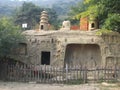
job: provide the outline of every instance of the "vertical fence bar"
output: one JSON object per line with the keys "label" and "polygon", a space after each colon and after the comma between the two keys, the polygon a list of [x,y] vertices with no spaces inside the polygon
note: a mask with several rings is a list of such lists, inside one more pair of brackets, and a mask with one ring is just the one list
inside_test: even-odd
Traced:
{"label": "vertical fence bar", "polygon": [[78,69],[79,69],[78,65],[76,66],[77,72],[77,76],[76,80],[80,79],[78,77]]}
{"label": "vertical fence bar", "polygon": [[50,85],[51,76],[52,72],[50,72],[50,65],[49,68],[49,81],[48,81]]}
{"label": "vertical fence bar", "polygon": [[42,76],[42,83],[45,83],[45,64],[42,68],[43,73]]}
{"label": "vertical fence bar", "polygon": [[79,70],[80,68],[80,79],[83,79],[82,74],[82,66],[80,66]]}
{"label": "vertical fence bar", "polygon": [[88,82],[87,81],[87,67],[85,65],[84,74],[84,83]]}
{"label": "vertical fence bar", "polygon": [[52,72],[51,79],[51,83],[53,83],[54,74],[53,69],[53,67],[51,65],[50,71]]}
{"label": "vertical fence bar", "polygon": [[54,75],[55,77],[54,72],[54,68],[53,70],[54,67],[52,65],[51,70],[53,78],[52,76],[51,80],[53,84],[54,82]]}
{"label": "vertical fence bar", "polygon": [[75,80],[76,78],[76,66],[71,66],[72,76],[73,77],[69,77],[72,79],[69,80]]}
{"label": "vertical fence bar", "polygon": [[41,66],[25,65],[26,64],[19,65],[21,64],[14,64],[16,65],[11,64],[11,65],[6,66],[7,71],[6,69],[5,71],[7,75],[6,76],[7,80],[16,81],[24,81],[22,82],[31,81],[38,81],[42,83],[65,83],[63,82],[68,83],[71,79],[71,81],[74,80],[83,79],[84,83],[86,83],[88,79],[88,77],[89,73],[88,75],[89,72],[91,77],[92,74],[94,78],[92,79],[95,81],[102,80],[100,79],[107,81],[118,80],[119,77],[120,79],[120,66],[118,69],[116,65],[113,69],[113,67],[97,67],[91,70],[91,69],[89,70],[88,71],[86,66],[84,67],[77,65],[67,67],[69,66],[66,63],[65,68],[61,67],[51,66],[45,66],[47,65]]}
{"label": "vertical fence bar", "polygon": [[72,63],[69,67],[69,71],[70,75],[69,80],[72,80],[70,81],[74,80],[74,66],[72,66]]}
{"label": "vertical fence bar", "polygon": [[66,71],[66,84],[68,81],[68,64],[66,64],[65,73]]}
{"label": "vertical fence bar", "polygon": [[32,81],[34,81],[34,69],[33,65],[31,65],[32,67],[31,73],[32,77]]}
{"label": "vertical fence bar", "polygon": [[118,68],[118,76],[117,77],[119,78],[117,78],[120,83],[120,65]]}
{"label": "vertical fence bar", "polygon": [[50,83],[50,81],[51,77],[50,79],[51,74],[50,69],[50,65],[48,68],[48,83]]}
{"label": "vertical fence bar", "polygon": [[48,84],[49,82],[49,67],[47,65],[46,69],[47,77],[46,75],[47,81]]}
{"label": "vertical fence bar", "polygon": [[30,69],[29,70],[30,76],[29,77],[29,81],[33,80],[32,79],[32,67],[33,66],[29,65]]}
{"label": "vertical fence bar", "polygon": [[53,78],[53,83],[55,83],[56,76],[55,73],[55,67],[54,65],[52,69],[54,77]]}
{"label": "vertical fence bar", "polygon": [[24,74],[23,72],[24,82],[28,81],[27,80],[27,68],[25,63],[23,66]]}
{"label": "vertical fence bar", "polygon": [[12,65],[12,77],[13,81],[15,81],[14,70],[14,65]]}
{"label": "vertical fence bar", "polygon": [[61,79],[60,77],[60,82],[61,84],[63,80],[62,69],[62,65],[60,68],[60,73]]}
{"label": "vertical fence bar", "polygon": [[111,67],[110,67],[105,71],[107,71],[106,74],[106,78],[108,82],[109,82],[111,78],[110,79],[111,74],[110,76]]}
{"label": "vertical fence bar", "polygon": [[114,77],[117,82],[117,68],[115,64],[114,71]]}
{"label": "vertical fence bar", "polygon": [[99,76],[100,73],[100,70],[98,66],[97,69],[97,83],[100,78],[100,74]]}
{"label": "vertical fence bar", "polygon": [[46,67],[46,73],[45,78],[45,82],[48,83],[48,71],[47,73],[48,69],[47,71],[47,65]]}
{"label": "vertical fence bar", "polygon": [[96,66],[93,72],[94,74],[93,80],[94,82],[95,83],[97,79],[96,80],[97,76],[97,67]]}
{"label": "vertical fence bar", "polygon": [[106,82],[106,68],[105,66],[104,73],[104,79]]}
{"label": "vertical fence bar", "polygon": [[76,67],[74,64],[73,68],[74,66],[73,70],[74,72],[74,76],[73,77],[75,81],[76,79],[76,74],[77,74],[76,70],[77,72]]}
{"label": "vertical fence bar", "polygon": [[54,71],[55,69],[55,83],[57,83],[57,68],[56,65]]}
{"label": "vertical fence bar", "polygon": [[10,64],[9,66],[8,64],[8,80],[10,80],[11,68]]}
{"label": "vertical fence bar", "polygon": [[62,65],[60,69],[61,71],[61,81],[62,85],[64,81],[64,77],[63,74],[64,76],[63,71],[63,67]]}
{"label": "vertical fence bar", "polygon": [[13,72],[12,69],[12,65],[10,65],[10,76],[9,74],[10,78],[10,81],[12,81],[12,76]]}
{"label": "vertical fence bar", "polygon": [[105,81],[105,68],[102,67],[102,76],[103,74],[102,80]]}
{"label": "vertical fence bar", "polygon": [[40,72],[39,67],[37,64],[36,73],[37,71],[36,75],[37,73],[36,80],[38,83],[39,81],[39,70]]}
{"label": "vertical fence bar", "polygon": [[113,79],[113,70],[112,65],[109,70],[109,74],[108,72],[109,76],[108,74],[109,78],[108,76],[108,81],[112,81]]}
{"label": "vertical fence bar", "polygon": [[40,65],[40,70],[39,74],[40,72],[40,77],[39,82],[42,83],[42,76],[43,70],[42,72],[42,67]]}
{"label": "vertical fence bar", "polygon": [[71,78],[73,77],[73,80],[76,80],[77,72],[76,66],[74,64],[73,68],[72,72],[73,70],[73,76]]}
{"label": "vertical fence bar", "polygon": [[59,84],[60,77],[59,72],[59,67],[57,67],[57,83]]}
{"label": "vertical fence bar", "polygon": [[58,83],[60,83],[61,79],[61,75],[60,72],[61,74],[60,68],[59,66],[58,69]]}

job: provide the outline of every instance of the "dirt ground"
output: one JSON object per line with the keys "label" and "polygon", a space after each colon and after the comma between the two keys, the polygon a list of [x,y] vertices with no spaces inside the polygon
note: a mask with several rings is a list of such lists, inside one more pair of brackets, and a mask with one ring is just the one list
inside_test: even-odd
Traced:
{"label": "dirt ground", "polygon": [[65,85],[51,84],[41,84],[29,83],[25,83],[11,82],[0,82],[0,90],[120,90],[120,86],[119,85],[115,85],[103,84],[104,85],[100,84],[88,84],[74,85]]}

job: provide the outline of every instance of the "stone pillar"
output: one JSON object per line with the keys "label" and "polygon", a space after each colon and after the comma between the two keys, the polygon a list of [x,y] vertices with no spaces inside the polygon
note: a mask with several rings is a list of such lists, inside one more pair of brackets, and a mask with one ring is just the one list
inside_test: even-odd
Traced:
{"label": "stone pillar", "polygon": [[40,19],[40,30],[48,30],[48,15],[46,11],[42,11]]}

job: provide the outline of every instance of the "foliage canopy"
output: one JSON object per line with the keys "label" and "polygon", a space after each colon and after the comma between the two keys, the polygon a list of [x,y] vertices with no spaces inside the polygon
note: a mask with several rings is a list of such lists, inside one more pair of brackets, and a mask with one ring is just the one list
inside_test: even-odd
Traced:
{"label": "foliage canopy", "polygon": [[14,15],[15,19],[15,22],[16,24],[21,26],[23,23],[27,23],[28,26],[27,29],[32,29],[36,28],[36,27],[39,23],[40,19],[40,15],[43,10],[44,10],[48,11],[49,17],[49,23],[55,26],[56,27],[57,16],[56,12],[52,9],[48,8],[41,8],[38,6],[37,6],[34,4],[30,2],[28,3],[29,2],[24,2],[22,6],[17,10],[14,12],[17,14]]}
{"label": "foliage canopy", "polygon": [[80,8],[84,6],[83,5],[87,8],[83,11],[75,15],[76,18],[85,17],[91,15],[95,17],[95,18],[97,17],[99,21],[99,23],[102,29],[103,28],[104,28],[115,31],[120,32],[119,25],[120,27],[120,8],[119,10],[120,6],[119,8],[120,2],[120,0],[84,0],[82,5],[77,8],[81,10],[83,10]]}
{"label": "foliage canopy", "polygon": [[17,26],[15,26],[11,19],[3,17],[3,18],[0,19],[0,58],[8,57],[11,52],[12,49],[16,47],[17,47],[19,42],[25,38],[21,35],[21,33],[20,28]]}

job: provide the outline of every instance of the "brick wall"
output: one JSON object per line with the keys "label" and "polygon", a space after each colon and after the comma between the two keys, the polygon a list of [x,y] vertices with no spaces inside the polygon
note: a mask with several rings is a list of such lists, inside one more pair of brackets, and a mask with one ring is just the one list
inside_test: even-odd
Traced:
{"label": "brick wall", "polygon": [[88,31],[89,22],[88,21],[88,17],[84,17],[80,19],[80,30],[83,30]]}
{"label": "brick wall", "polygon": [[80,27],[76,25],[72,25],[74,26],[71,26],[71,30],[79,30],[80,28]]}

